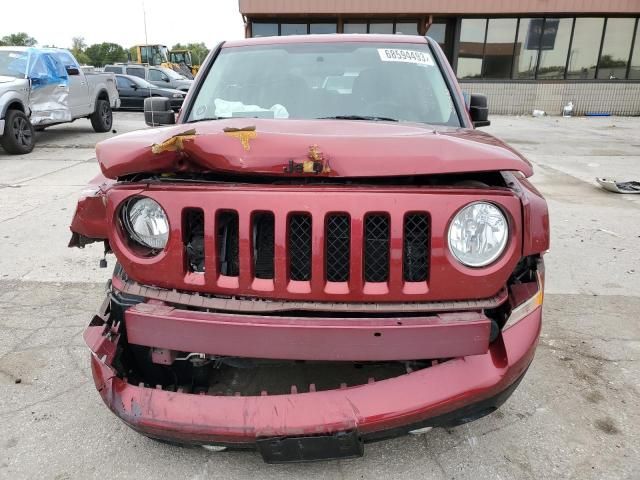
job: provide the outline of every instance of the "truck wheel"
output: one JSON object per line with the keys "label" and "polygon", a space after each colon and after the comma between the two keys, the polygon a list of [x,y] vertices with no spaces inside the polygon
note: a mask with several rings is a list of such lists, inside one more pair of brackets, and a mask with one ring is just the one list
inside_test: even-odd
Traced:
{"label": "truck wheel", "polygon": [[111,130],[112,124],[112,112],[110,104],[107,100],[99,99],[96,103],[96,108],[94,112],[90,117],[91,123],[94,131],[100,133],[107,132]]}
{"label": "truck wheel", "polygon": [[10,110],[6,113],[4,134],[0,138],[0,144],[8,154],[26,154],[31,152],[34,148],[35,138],[34,128],[25,114],[18,110]]}

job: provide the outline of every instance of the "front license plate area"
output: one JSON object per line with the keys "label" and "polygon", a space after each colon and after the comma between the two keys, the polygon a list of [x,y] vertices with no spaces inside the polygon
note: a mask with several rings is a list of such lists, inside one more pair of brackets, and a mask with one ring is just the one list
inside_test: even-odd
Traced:
{"label": "front license plate area", "polygon": [[289,463],[361,457],[364,451],[363,443],[356,430],[345,432],[339,432],[335,434],[312,436],[257,439],[257,447],[266,463]]}

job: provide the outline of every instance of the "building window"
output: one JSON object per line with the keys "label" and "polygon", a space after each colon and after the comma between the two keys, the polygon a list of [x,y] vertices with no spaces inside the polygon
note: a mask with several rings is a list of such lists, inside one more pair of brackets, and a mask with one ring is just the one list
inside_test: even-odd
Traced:
{"label": "building window", "polygon": [[538,59],[538,55],[542,34],[543,22],[543,18],[521,18],[519,22],[518,35],[516,42],[515,53],[513,78],[520,79],[534,79]]}
{"label": "building window", "polygon": [[583,80],[594,79],[595,75],[604,24],[604,18],[586,18],[576,18],[574,27],[570,53],[569,52],[567,79],[579,79]]}
{"label": "building window", "polygon": [[311,23],[309,30],[310,34],[333,34],[337,32],[337,23]]}
{"label": "building window", "polygon": [[540,56],[537,74],[537,78],[542,79],[563,79],[565,74],[566,64],[573,22],[573,18],[546,18],[544,24],[542,38],[540,48]]}
{"label": "building window", "polygon": [[598,68],[597,78],[602,79],[625,79],[626,73],[635,24],[635,19],[629,18],[608,18],[605,25],[605,33]]}
{"label": "building window", "polygon": [[633,51],[631,59],[631,63],[629,71],[629,79],[634,79],[636,80],[640,79],[640,20],[638,20],[638,24],[636,27],[636,33],[634,43]]}
{"label": "building window", "polygon": [[394,24],[391,22],[387,23],[369,23],[369,33],[374,34],[394,34]]}
{"label": "building window", "polygon": [[[563,18],[462,18],[460,25],[457,76],[461,79],[509,79],[525,80],[536,79],[545,80],[570,79],[588,80],[593,79],[640,79],[640,19],[627,17],[577,17]],[[435,28],[433,24],[427,34],[440,43],[444,36],[445,25]]]}
{"label": "building window", "polygon": [[384,22],[375,22],[355,21],[345,22],[343,25],[343,33],[352,34],[363,34],[367,33],[376,34],[393,34],[418,35],[418,22],[417,21],[405,21],[395,22],[390,21]]}
{"label": "building window", "polygon": [[483,62],[483,75],[485,78],[502,79],[509,79],[511,76],[511,69],[513,61],[514,43],[516,35],[517,23],[517,19],[513,18],[506,18],[502,19],[490,19],[488,23]]}
{"label": "building window", "polygon": [[367,32],[367,23],[344,23],[343,27],[343,31],[344,33],[355,34],[366,34]]}
{"label": "building window", "polygon": [[253,22],[251,27],[252,37],[278,36],[278,23],[259,23]]}
{"label": "building window", "polygon": [[414,35],[418,35],[418,26],[417,22],[396,22],[395,27],[395,33],[397,34]]}
{"label": "building window", "polygon": [[428,30],[426,34],[430,37],[435,41],[441,46],[445,44],[446,40],[446,31],[447,23],[432,23]]}
{"label": "building window", "polygon": [[457,74],[459,78],[465,78],[469,79],[482,77],[482,64],[484,52],[484,45],[486,34],[486,29],[487,19],[464,18],[461,22],[459,55],[457,66]]}
{"label": "building window", "polygon": [[307,34],[307,23],[282,23],[280,26],[280,36],[297,35],[303,35]]}

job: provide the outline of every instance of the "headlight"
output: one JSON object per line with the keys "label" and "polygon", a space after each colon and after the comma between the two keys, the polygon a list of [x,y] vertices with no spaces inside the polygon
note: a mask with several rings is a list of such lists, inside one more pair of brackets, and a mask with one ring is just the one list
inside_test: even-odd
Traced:
{"label": "headlight", "polygon": [[166,246],[169,234],[169,224],[168,219],[164,210],[157,202],[150,198],[144,197],[138,197],[128,201],[123,207],[122,212],[122,217],[123,223],[132,240],[143,246],[156,250],[161,250]]}
{"label": "headlight", "polygon": [[482,267],[488,265],[497,259],[505,249],[508,239],[508,222],[500,208],[490,203],[484,202],[477,202],[468,205],[458,212],[449,226],[448,237],[449,248],[454,257],[463,264],[470,267]]}
{"label": "headlight", "polygon": [[171,96],[173,96],[173,98],[183,98],[184,96],[184,94],[179,93],[175,93]]}

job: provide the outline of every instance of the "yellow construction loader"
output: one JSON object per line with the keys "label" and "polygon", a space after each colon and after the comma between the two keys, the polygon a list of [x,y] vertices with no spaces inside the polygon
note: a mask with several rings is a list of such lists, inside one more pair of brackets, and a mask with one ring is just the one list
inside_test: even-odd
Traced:
{"label": "yellow construction loader", "polygon": [[132,57],[130,61],[151,66],[159,66],[171,69],[183,75],[187,78],[193,79],[192,70],[183,63],[173,62],[170,58],[169,50],[165,45],[157,44],[144,44],[132,46]]}
{"label": "yellow construction loader", "polygon": [[185,49],[177,49],[169,51],[169,59],[172,64],[176,64],[178,65],[185,66],[191,73],[194,77],[198,72],[201,65],[194,65],[192,60],[192,56],[190,51]]}

